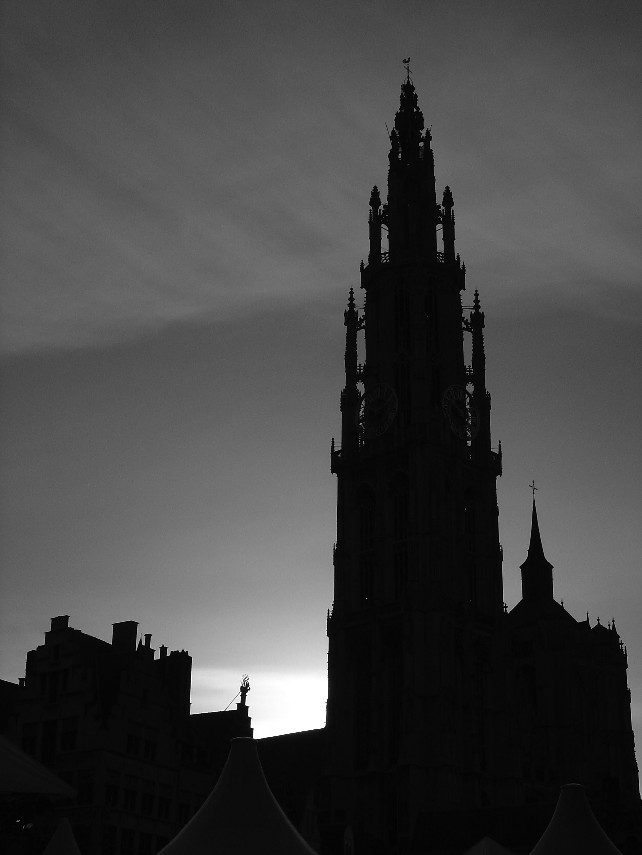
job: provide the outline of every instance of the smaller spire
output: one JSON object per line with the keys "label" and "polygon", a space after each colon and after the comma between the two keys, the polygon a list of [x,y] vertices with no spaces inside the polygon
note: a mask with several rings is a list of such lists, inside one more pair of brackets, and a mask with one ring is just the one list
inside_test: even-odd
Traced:
{"label": "smaller spire", "polygon": [[552,573],[553,565],[545,558],[539,527],[534,492],[537,488],[531,485],[533,492],[531,534],[527,557],[521,566],[522,576],[522,599],[527,600],[553,600],[553,578]]}

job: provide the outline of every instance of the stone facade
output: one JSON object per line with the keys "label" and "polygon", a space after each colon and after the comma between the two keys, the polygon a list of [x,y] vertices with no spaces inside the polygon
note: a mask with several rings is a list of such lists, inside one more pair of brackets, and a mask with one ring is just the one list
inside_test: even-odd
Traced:
{"label": "stone facade", "polygon": [[27,655],[26,676],[11,696],[12,711],[7,717],[6,735],[75,788],[78,796],[72,804],[30,799],[14,807],[31,819],[31,829],[5,840],[5,852],[40,853],[62,814],[70,819],[82,855],[154,855],[189,819],[208,795],[226,759],[230,737],[253,735],[247,707],[238,703],[236,710],[190,716],[191,656],[185,651],[171,651],[161,645],[158,657],[151,647],[151,634],[137,642],[138,626],[133,620],[114,624],[111,644],[70,627],[67,615],[53,618],[43,644]]}

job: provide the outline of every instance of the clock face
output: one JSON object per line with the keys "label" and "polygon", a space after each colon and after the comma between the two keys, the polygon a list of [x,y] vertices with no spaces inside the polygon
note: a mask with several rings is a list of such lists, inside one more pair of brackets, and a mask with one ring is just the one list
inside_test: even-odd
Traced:
{"label": "clock face", "polygon": [[365,391],[361,398],[358,416],[358,423],[365,438],[372,438],[382,435],[391,425],[397,413],[398,407],[398,399],[393,389],[385,383],[378,383]]}
{"label": "clock face", "polygon": [[471,440],[476,436],[479,430],[479,415],[471,396],[465,388],[457,385],[451,385],[445,390],[442,400],[442,408],[452,431],[459,437],[466,440]]}

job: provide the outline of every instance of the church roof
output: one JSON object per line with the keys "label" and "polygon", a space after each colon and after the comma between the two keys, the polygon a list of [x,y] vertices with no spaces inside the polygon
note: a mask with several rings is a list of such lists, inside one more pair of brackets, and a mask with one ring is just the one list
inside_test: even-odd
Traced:
{"label": "church roof", "polygon": [[276,855],[314,855],[314,852],[287,818],[268,787],[258,756],[255,741],[247,737],[232,739],[228,760],[212,793],[190,821],[162,851],[162,855]]}
{"label": "church roof", "polygon": [[553,621],[578,624],[577,620],[557,601],[552,598],[548,600],[521,599],[509,613],[511,627],[543,621]]}

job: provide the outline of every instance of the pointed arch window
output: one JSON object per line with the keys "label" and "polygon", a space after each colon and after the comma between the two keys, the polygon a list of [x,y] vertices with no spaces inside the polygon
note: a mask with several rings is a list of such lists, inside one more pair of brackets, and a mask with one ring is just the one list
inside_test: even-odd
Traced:
{"label": "pointed arch window", "polygon": [[361,606],[364,607],[372,603],[373,598],[374,580],[374,562],[372,553],[366,553],[361,556],[359,563],[359,579],[360,601]]}
{"label": "pointed arch window", "polygon": [[397,601],[402,597],[407,587],[408,573],[408,550],[406,542],[396,543],[393,548],[394,597]]}
{"label": "pointed arch window", "polygon": [[475,497],[473,491],[469,489],[466,491],[464,499],[464,518],[463,522],[466,548],[469,552],[474,552],[475,532]]}
{"label": "pointed arch window", "polygon": [[391,514],[393,549],[393,596],[395,600],[399,600],[407,589],[409,558],[408,542],[409,528],[409,488],[407,476],[399,474],[393,481],[390,489],[391,501]]}
{"label": "pointed arch window", "polygon": [[395,383],[396,391],[399,403],[399,415],[404,424],[408,425],[410,423],[411,405],[410,363],[403,354],[395,363]]}
{"label": "pointed arch window", "polygon": [[391,487],[392,521],[392,527],[393,539],[396,541],[405,540],[408,536],[409,496],[409,487],[407,478],[403,475],[399,475],[393,481]]}
{"label": "pointed arch window", "polygon": [[359,547],[362,552],[373,549],[374,537],[375,497],[372,489],[364,485],[359,492],[358,505],[359,527]]}
{"label": "pointed arch window", "polygon": [[394,314],[395,346],[397,351],[402,350],[408,350],[410,347],[411,331],[410,320],[410,303],[408,287],[403,280],[399,280],[396,284],[394,291]]}

